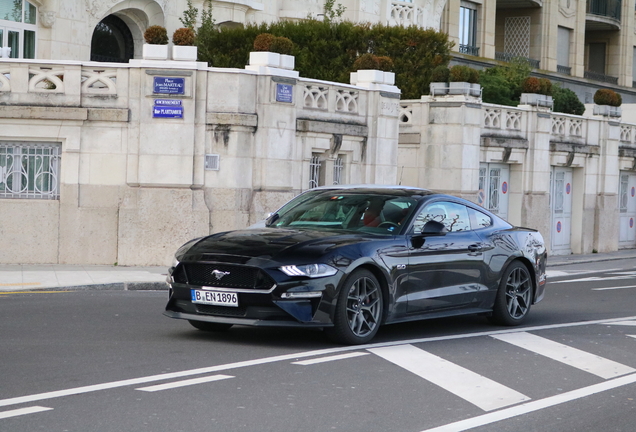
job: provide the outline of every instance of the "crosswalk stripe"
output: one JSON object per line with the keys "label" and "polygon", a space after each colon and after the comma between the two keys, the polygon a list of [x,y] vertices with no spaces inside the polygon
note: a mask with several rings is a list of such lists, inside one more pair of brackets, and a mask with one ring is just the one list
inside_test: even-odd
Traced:
{"label": "crosswalk stripe", "polygon": [[544,338],[525,332],[517,332],[508,334],[492,335],[492,338],[508,343],[579,369],[593,374],[605,379],[613,378],[630,373],[636,372],[635,369],[590,353]]}
{"label": "crosswalk stripe", "polygon": [[636,320],[627,320],[625,321],[620,321],[608,323],[602,323],[602,325],[613,325],[632,326],[636,326]]}
{"label": "crosswalk stripe", "polygon": [[13,417],[30,414],[46,411],[52,410],[53,408],[44,407],[40,406],[29,407],[1,412],[0,413],[0,419],[10,418]]}
{"label": "crosswalk stripe", "polygon": [[353,352],[349,353],[331,356],[318,358],[307,360],[292,362],[292,364],[303,365],[310,365],[327,362],[357,357],[367,355],[370,353],[362,352]]}
{"label": "crosswalk stripe", "polygon": [[185,380],[157,385],[140,388],[136,388],[136,390],[150,392],[154,392],[159,391],[192,385],[227,379],[234,378],[233,376],[223,375],[220,374],[211,376]]}
{"label": "crosswalk stripe", "polygon": [[486,411],[490,411],[522,402],[530,400],[530,398],[514,390],[460,366],[411,345],[401,345],[395,346],[369,349],[369,351],[433,383]]}

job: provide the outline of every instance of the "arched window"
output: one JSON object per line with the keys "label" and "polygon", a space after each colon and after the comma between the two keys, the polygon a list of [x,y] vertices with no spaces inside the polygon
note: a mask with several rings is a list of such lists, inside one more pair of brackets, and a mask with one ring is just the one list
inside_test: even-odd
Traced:
{"label": "arched window", "polygon": [[117,62],[126,63],[134,56],[134,44],[132,35],[127,25],[119,18],[113,15],[109,15],[97,24],[93,33],[91,44],[91,61],[108,62]]}

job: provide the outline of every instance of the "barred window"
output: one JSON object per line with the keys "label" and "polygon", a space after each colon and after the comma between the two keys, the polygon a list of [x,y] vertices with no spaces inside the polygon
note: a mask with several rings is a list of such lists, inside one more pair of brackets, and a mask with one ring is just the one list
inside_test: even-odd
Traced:
{"label": "barred window", "polygon": [[320,156],[316,154],[313,154],[310,163],[310,170],[309,189],[312,189],[320,185],[320,175],[321,163]]}
{"label": "barred window", "polygon": [[619,202],[619,209],[621,213],[626,213],[628,206],[628,185],[629,175],[625,174],[621,174],[620,179]]}
{"label": "barred window", "polygon": [[333,171],[333,183],[334,185],[338,185],[342,184],[343,180],[344,158],[345,157],[340,155],[334,160]]}
{"label": "barred window", "polygon": [[0,141],[0,198],[43,199],[59,199],[59,181],[61,146],[53,143],[38,143],[4,142]]}

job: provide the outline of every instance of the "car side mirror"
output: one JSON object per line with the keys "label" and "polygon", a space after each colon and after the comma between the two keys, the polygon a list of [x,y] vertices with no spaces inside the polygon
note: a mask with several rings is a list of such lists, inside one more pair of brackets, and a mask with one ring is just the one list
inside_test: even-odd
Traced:
{"label": "car side mirror", "polygon": [[444,224],[433,220],[426,223],[422,229],[421,235],[426,236],[444,236],[448,232]]}

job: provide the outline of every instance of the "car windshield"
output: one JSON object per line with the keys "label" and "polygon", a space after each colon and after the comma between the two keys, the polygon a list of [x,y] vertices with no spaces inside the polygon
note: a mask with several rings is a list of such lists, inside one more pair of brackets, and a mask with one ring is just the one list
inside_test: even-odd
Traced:
{"label": "car windshield", "polygon": [[349,192],[336,190],[322,192],[287,208],[283,207],[269,222],[269,227],[288,227],[337,230],[353,230],[384,234],[392,234],[397,233],[415,207],[417,200],[409,196],[404,196],[389,194]]}

